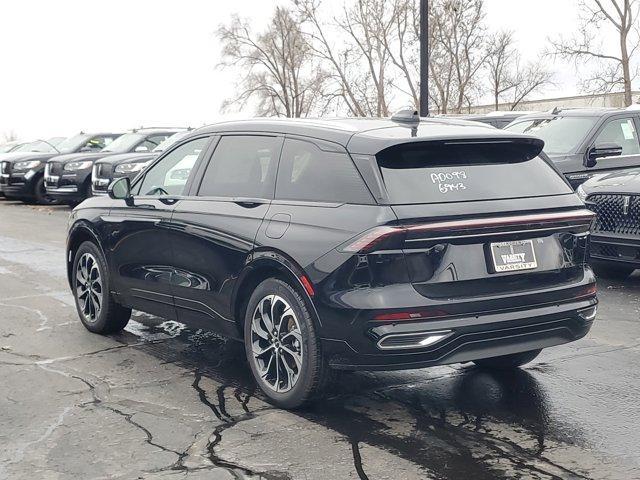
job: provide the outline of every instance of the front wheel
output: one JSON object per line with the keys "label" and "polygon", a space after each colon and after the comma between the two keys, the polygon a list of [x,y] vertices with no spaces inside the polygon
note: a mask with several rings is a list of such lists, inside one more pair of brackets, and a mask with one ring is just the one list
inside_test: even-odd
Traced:
{"label": "front wheel", "polygon": [[88,241],[82,243],[75,253],[72,274],[72,287],[77,310],[81,321],[88,330],[95,333],[106,334],[118,332],[126,326],[131,316],[131,310],[120,305],[115,302],[110,292],[110,280],[106,262],[101,250],[92,242]]}
{"label": "front wheel", "polygon": [[35,190],[34,192],[36,203],[42,205],[56,205],[60,203],[59,201],[53,198],[47,194],[45,185],[44,180],[44,176],[38,179],[35,185]]}
{"label": "front wheel", "polygon": [[593,265],[593,269],[596,274],[596,276],[604,278],[611,279],[623,280],[627,278],[630,274],[634,272],[635,268],[622,265],[608,264],[603,264],[597,263]]}
{"label": "front wheel", "polygon": [[329,377],[330,371],[324,360],[313,320],[302,296],[289,283],[276,279],[267,279],[257,286],[248,303],[245,317],[244,334],[246,355],[253,375],[258,385],[271,402],[282,408],[295,408],[301,406],[321,392]]}
{"label": "front wheel", "polygon": [[491,369],[507,369],[516,368],[528,363],[536,358],[540,354],[541,350],[534,350],[530,351],[507,355],[472,361],[479,367]]}

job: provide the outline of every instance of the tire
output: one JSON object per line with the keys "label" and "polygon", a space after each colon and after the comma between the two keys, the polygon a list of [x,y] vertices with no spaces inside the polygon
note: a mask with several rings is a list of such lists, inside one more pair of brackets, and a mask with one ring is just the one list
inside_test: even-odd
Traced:
{"label": "tire", "polygon": [[[264,281],[258,285],[250,297],[245,314],[244,331],[245,352],[253,375],[258,385],[271,402],[280,408],[291,409],[297,408],[320,395],[329,381],[332,373],[323,356],[314,322],[304,299],[296,289],[282,280],[272,278]],[[270,333],[265,319],[270,321],[272,310],[276,322]],[[266,315],[261,317],[260,306]],[[290,308],[289,314],[281,315],[286,311]],[[255,353],[265,349],[259,356]],[[278,329],[277,335],[272,335]]]}
{"label": "tire", "polygon": [[[100,334],[108,334],[121,331],[127,324],[131,315],[131,310],[116,303],[110,293],[110,281],[109,274],[105,259],[101,251],[93,242],[86,241],[80,245],[75,254],[72,268],[72,289],[78,314],[83,324],[89,331]],[[87,303],[89,296],[93,300]]]}
{"label": "tire", "polygon": [[36,203],[42,205],[56,205],[60,203],[59,201],[54,199],[48,195],[47,195],[44,181],[44,177],[40,177],[37,181],[35,185],[34,192],[34,198]]}
{"label": "tire", "polygon": [[516,368],[528,363],[536,358],[540,354],[541,350],[533,350],[530,351],[507,355],[478,360],[474,360],[473,363],[482,368],[493,369],[511,369]]}
{"label": "tire", "polygon": [[593,264],[593,269],[596,274],[596,276],[604,278],[611,279],[623,280],[627,278],[630,274],[634,272],[635,268],[622,265],[608,264],[598,264]]}

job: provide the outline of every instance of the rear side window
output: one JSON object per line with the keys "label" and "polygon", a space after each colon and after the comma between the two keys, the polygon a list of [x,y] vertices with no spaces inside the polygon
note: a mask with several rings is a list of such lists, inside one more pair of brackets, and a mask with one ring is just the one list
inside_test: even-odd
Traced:
{"label": "rear side window", "polygon": [[294,139],[286,139],[280,162],[276,187],[276,198],[281,200],[308,201],[339,203],[371,204],[373,200],[351,159],[346,153],[322,151],[315,143]]}
{"label": "rear side window", "polygon": [[203,196],[208,196],[256,198],[272,198],[273,194],[275,175],[282,142],[282,137],[268,136],[235,135],[222,137],[217,146],[203,178],[198,195]]}
{"label": "rear side window", "polygon": [[442,143],[404,145],[392,147],[378,154],[377,160],[391,204],[439,203],[463,201],[486,200],[553,195],[572,193],[571,189],[557,172],[540,157],[534,156],[538,152],[531,146],[511,142],[484,143]]}

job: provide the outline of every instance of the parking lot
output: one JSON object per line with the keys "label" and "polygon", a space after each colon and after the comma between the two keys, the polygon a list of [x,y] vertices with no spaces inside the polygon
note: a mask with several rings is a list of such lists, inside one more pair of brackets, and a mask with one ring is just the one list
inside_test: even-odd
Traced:
{"label": "parking lot", "polygon": [[341,375],[326,399],[302,411],[288,412],[272,408],[255,390],[241,347],[207,331],[192,331],[177,323],[136,313],[123,334],[106,337],[90,334],[80,324],[67,283],[64,265],[65,228],[69,211],[68,207],[38,207],[0,200],[0,419],[0,478],[24,479],[147,478],[351,479],[496,478],[640,478],[640,403],[640,275],[621,283],[601,281],[599,317],[589,336],[575,343],[546,350],[535,362],[516,372],[494,373],[459,365],[395,373],[357,373]]}

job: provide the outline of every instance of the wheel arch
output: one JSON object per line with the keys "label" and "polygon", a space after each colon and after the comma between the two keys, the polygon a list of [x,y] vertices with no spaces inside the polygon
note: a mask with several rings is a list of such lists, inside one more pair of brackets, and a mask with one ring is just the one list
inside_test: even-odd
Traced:
{"label": "wheel arch", "polygon": [[[321,322],[312,298],[315,294],[307,289],[312,286],[304,270],[295,262],[282,253],[274,251],[255,251],[251,256],[247,264],[238,277],[232,296],[232,305],[233,317],[242,339],[244,332],[243,324],[247,305],[252,293],[261,282],[269,278],[275,278],[285,281],[298,291],[305,301],[317,326],[321,327]],[[310,283],[305,286],[305,281]]]}
{"label": "wheel arch", "polygon": [[99,238],[99,236],[92,225],[85,221],[79,221],[73,225],[69,231],[67,243],[66,264],[68,284],[72,287],[72,269],[75,253],[81,244],[87,241],[93,242],[100,250],[105,258],[106,260],[106,256]]}

